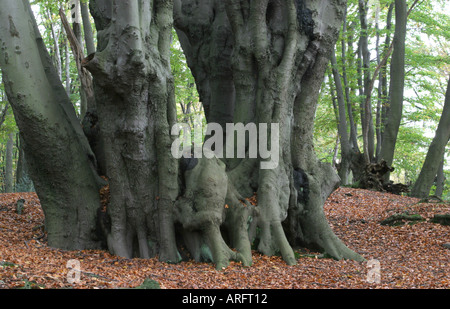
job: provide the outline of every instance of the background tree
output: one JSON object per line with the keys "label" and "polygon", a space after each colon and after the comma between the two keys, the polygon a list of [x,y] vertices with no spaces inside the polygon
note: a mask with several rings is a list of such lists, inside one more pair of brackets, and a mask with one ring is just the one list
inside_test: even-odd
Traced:
{"label": "background tree", "polygon": [[[384,160],[390,166],[392,166],[397,137],[402,118],[403,110],[405,70],[405,51],[406,37],[407,15],[407,9],[406,0],[395,0],[395,29],[393,41],[393,49],[390,70],[389,99],[389,112],[387,116],[384,128],[380,154],[380,160]],[[389,173],[385,173],[385,179],[389,180]]]}
{"label": "background tree", "polygon": [[6,148],[6,155],[5,174],[5,192],[8,193],[12,193],[13,191],[14,186],[13,165],[13,151],[14,139],[14,135],[13,133],[9,133]]}
{"label": "background tree", "polygon": [[[434,132],[442,110],[439,102],[443,102],[449,58],[445,42],[448,35],[447,30],[448,16],[439,11],[439,1],[408,1],[408,13],[407,34],[405,42],[405,89],[403,97],[403,110],[399,127],[394,158],[392,165],[396,169],[391,173],[394,181],[400,181],[406,184],[414,182],[418,175],[431,139],[429,132]],[[387,72],[392,65],[390,56],[393,49],[392,39],[395,22],[394,15],[394,1],[380,1],[370,2],[366,9],[369,50],[373,57],[370,65],[372,90],[369,98],[358,95],[364,93],[363,82],[363,75],[354,59],[358,53],[361,18],[358,1],[349,1],[346,19],[341,36],[336,47],[336,65],[331,66],[339,73],[347,109],[346,121],[351,150],[351,159],[352,181],[357,185],[362,185],[360,171],[364,171],[364,161],[360,158],[364,149],[363,130],[359,102],[364,99],[370,105],[369,109],[375,111],[373,121],[375,125],[374,138],[376,142],[373,162],[381,160],[380,151],[384,142],[382,137],[385,131],[389,113],[394,111],[390,107],[388,86],[394,78]],[[334,100],[328,96],[329,83],[325,82],[316,120],[322,124],[316,127],[316,139],[317,149],[321,151],[328,150],[320,155],[330,161],[335,147],[335,135],[337,124],[328,110]],[[341,142],[338,169],[340,174],[346,174],[339,169],[345,167],[343,145]],[[329,127],[335,125],[335,130]],[[332,84],[332,88],[339,88]],[[373,136],[369,133],[369,140]]]}
{"label": "background tree", "polygon": [[435,137],[431,143],[421,171],[418,178],[413,187],[411,192],[412,196],[419,197],[426,197],[428,196],[432,185],[438,172],[439,167],[441,164],[445,149],[450,139],[450,78],[449,80],[446,93],[444,106],[440,121],[435,133]]}

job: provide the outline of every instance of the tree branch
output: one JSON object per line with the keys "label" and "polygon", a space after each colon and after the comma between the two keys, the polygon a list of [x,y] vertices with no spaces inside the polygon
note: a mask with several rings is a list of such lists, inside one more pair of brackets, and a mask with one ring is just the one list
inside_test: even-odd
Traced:
{"label": "tree branch", "polygon": [[7,101],[6,104],[3,110],[2,111],[0,118],[0,127],[1,127],[6,119],[7,112],[9,107],[9,103]]}
{"label": "tree branch", "polygon": [[288,15],[288,30],[283,58],[281,62],[278,71],[284,73],[285,78],[289,78],[291,76],[290,71],[295,67],[294,63],[295,59],[295,54],[298,48],[297,46],[298,40],[297,15],[297,11],[295,6],[294,1],[287,1],[286,3]]}
{"label": "tree branch", "polygon": [[244,19],[242,13],[241,7],[240,0],[227,0],[226,10],[228,18],[230,22],[231,28],[236,38],[240,37],[241,29],[243,28],[244,24]]}
{"label": "tree branch", "polygon": [[267,31],[266,14],[269,1],[267,0],[262,0],[258,1],[252,1],[251,3],[249,23],[251,26],[253,34],[254,32],[255,45],[254,51],[256,59],[261,62],[267,62],[268,43],[269,44],[268,40]]}
{"label": "tree branch", "polygon": [[84,54],[83,50],[74,33],[62,9],[60,9],[59,14],[64,28],[66,32],[76,63],[79,76],[82,86],[83,91],[85,91],[86,96],[88,104],[88,109],[95,106],[95,99],[92,79],[89,72],[83,66],[84,59]]}

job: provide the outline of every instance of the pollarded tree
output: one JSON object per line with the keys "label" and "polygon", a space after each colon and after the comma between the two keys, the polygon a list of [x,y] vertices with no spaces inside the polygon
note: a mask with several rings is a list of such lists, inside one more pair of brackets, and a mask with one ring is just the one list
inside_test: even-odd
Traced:
{"label": "pollarded tree", "polygon": [[[258,157],[235,158],[214,156],[221,148],[217,135],[213,150],[204,149],[203,157],[177,159],[172,150],[178,136],[171,134],[176,121],[173,80],[170,68],[170,48],[174,6],[171,0],[144,1],[90,0],[90,8],[98,32],[97,51],[82,62],[93,76],[96,108],[90,115],[89,126],[81,126],[53,67],[39,33],[27,1],[2,0],[0,15],[1,64],[7,91],[22,137],[30,174],[44,209],[49,246],[69,249],[99,248],[104,238],[109,251],[120,256],[145,258],[159,256],[160,260],[175,262],[185,256],[212,260],[218,269],[226,266],[230,260],[240,260],[246,265],[251,265],[251,245],[256,243],[261,252],[271,255],[280,252],[287,263],[295,264],[293,248],[302,245],[318,248],[337,258],[363,259],[348,248],[336,237],[327,223],[323,210],[324,201],[338,184],[338,178],[330,166],[319,163],[314,152],[312,138],[314,115],[321,84],[331,51],[338,37],[345,1],[337,0],[307,1],[175,1],[176,18],[181,40],[198,86],[207,119],[210,124],[242,123],[250,125],[272,124],[267,136],[256,141],[272,150],[270,159],[262,151]],[[99,189],[107,183],[109,187],[110,199],[105,213],[100,206]],[[243,199],[257,191],[258,205],[254,207]]]}
{"label": "pollarded tree", "polygon": [[[328,61],[338,36],[346,3],[341,1],[201,1],[175,1],[175,26],[197,84],[208,122],[223,124],[227,122],[248,124],[255,123],[280,123],[280,150],[278,166],[273,169],[260,169],[261,159],[226,160],[228,177],[242,196],[248,196],[257,191],[258,201],[256,220],[260,230],[258,250],[271,255],[279,249],[286,261],[293,262],[291,246],[305,245],[321,249],[338,258],[359,258],[338,240],[328,226],[322,208],[324,201],[338,184],[338,178],[330,166],[319,163],[313,149],[313,125],[318,96]],[[231,239],[236,239],[236,247],[244,234],[234,227]],[[241,212],[239,204],[228,209],[228,213]],[[235,227],[234,221],[225,225]]]}

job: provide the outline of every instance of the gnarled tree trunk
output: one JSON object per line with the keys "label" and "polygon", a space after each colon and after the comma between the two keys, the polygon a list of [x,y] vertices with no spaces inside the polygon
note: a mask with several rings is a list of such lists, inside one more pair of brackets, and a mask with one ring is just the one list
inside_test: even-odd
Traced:
{"label": "gnarled tree trunk", "polygon": [[[226,125],[243,123],[243,129],[259,128],[258,139],[247,138],[246,158],[229,156],[222,159],[212,156],[222,149],[239,151],[240,142],[223,146],[217,143],[214,149],[203,149],[202,157],[177,159],[173,152],[175,137],[171,135],[176,118],[170,62],[170,49],[173,6],[170,0],[145,1],[90,0],[90,9],[95,21],[98,35],[97,51],[82,62],[93,76],[96,106],[86,131],[94,135],[87,139],[63,88],[57,79],[37,30],[28,28],[31,12],[25,1],[2,1],[0,13],[1,65],[5,75],[8,92],[24,142],[27,162],[45,213],[50,246],[71,249],[99,248],[103,235],[110,252],[121,256],[158,257],[163,261],[176,262],[185,257],[213,261],[219,269],[226,266],[230,260],[239,260],[250,266],[252,244],[265,254],[272,255],[280,252],[288,264],[296,263],[293,248],[304,245],[322,250],[337,258],[363,259],[339,240],[328,225],[323,209],[324,201],[336,187],[339,179],[330,166],[319,162],[313,150],[313,123],[319,92],[330,54],[337,39],[345,5],[342,0],[302,1],[214,1],[175,1],[176,20],[181,41],[196,80],[209,124],[217,123],[230,130],[223,134],[228,139],[240,128]],[[100,176],[108,180],[110,197],[106,210],[100,208],[99,189],[104,183]],[[244,199],[257,192],[258,206],[251,205]],[[250,142],[256,142],[260,149],[254,158]],[[103,233],[94,233],[100,226]],[[89,141],[101,141],[90,146]]]}
{"label": "gnarled tree trunk", "polygon": [[[175,24],[190,67],[196,79],[202,102],[206,103],[205,111],[208,121],[224,123],[232,119],[233,123],[251,124],[276,123],[280,126],[279,145],[268,145],[272,147],[279,146],[279,164],[273,169],[261,169],[262,158],[251,159],[248,152],[246,160],[223,159],[227,164],[227,174],[240,196],[248,197],[257,191],[258,205],[254,212],[250,211],[252,224],[259,227],[259,235],[247,235],[245,230],[233,231],[244,237],[256,238],[259,251],[269,255],[280,252],[287,263],[295,263],[292,247],[307,246],[322,250],[337,258],[349,258],[362,259],[359,255],[348,249],[334,234],[328,225],[323,210],[324,201],[337,186],[339,179],[330,166],[319,163],[313,149],[313,122],[319,92],[327,64],[337,38],[346,1],[259,1],[255,2],[239,1],[175,1]],[[227,219],[242,216],[242,209],[229,207],[227,211]],[[220,103],[215,107],[213,98],[220,98]]]}

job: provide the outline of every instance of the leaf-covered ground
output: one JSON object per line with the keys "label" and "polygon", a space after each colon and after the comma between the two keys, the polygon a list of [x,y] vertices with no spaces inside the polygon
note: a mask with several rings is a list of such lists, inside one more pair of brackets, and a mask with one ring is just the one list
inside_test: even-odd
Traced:
{"label": "leaf-covered ground", "polygon": [[[47,247],[42,229],[43,217],[37,196],[31,193],[0,194],[0,288],[123,288],[139,286],[146,277],[158,281],[161,288],[172,289],[184,288],[281,289],[326,288],[330,289],[347,288],[382,288],[386,289],[411,288],[450,288],[450,250],[442,245],[450,242],[450,227],[430,222],[430,218],[437,214],[450,213],[450,205],[439,203],[421,203],[416,199],[389,194],[341,187],[331,195],[325,206],[325,210],[334,231],[349,247],[362,255],[368,260],[375,259],[379,261],[380,271],[380,282],[368,283],[368,274],[371,270],[366,262],[358,262],[346,260],[338,261],[323,257],[317,252],[299,252],[297,266],[287,266],[280,257],[268,257],[254,253],[253,267],[244,267],[239,263],[233,263],[225,270],[217,271],[212,264],[189,262],[166,264],[156,260],[124,259],[113,256],[103,251],[84,251],[68,252]],[[380,221],[394,214],[400,214],[405,212],[421,214],[426,220],[412,225],[392,226],[380,225]],[[79,283],[69,284],[67,262],[72,259],[79,260],[81,268]],[[16,203],[21,197],[26,201],[21,215],[16,212]]]}

